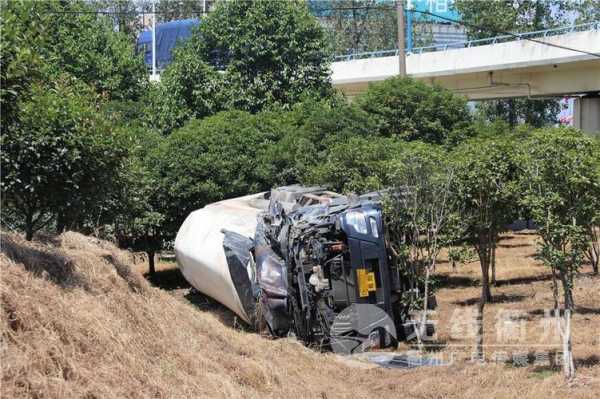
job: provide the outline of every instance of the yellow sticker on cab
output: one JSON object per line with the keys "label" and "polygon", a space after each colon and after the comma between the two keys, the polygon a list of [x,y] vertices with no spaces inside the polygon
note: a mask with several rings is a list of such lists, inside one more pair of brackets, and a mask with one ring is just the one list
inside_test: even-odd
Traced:
{"label": "yellow sticker on cab", "polygon": [[359,297],[367,297],[369,294],[369,292],[376,291],[376,287],[375,276],[374,272],[370,272],[366,269],[357,269],[357,276],[359,292]]}

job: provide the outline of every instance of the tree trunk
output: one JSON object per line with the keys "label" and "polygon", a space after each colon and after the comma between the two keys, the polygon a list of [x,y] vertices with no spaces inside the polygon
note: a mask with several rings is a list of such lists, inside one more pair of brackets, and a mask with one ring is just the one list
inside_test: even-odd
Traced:
{"label": "tree trunk", "polygon": [[490,247],[488,237],[486,233],[480,233],[477,244],[474,246],[478,255],[480,263],[482,276],[482,294],[481,298],[486,302],[491,301],[491,294],[489,282],[490,254]]}
{"label": "tree trunk", "polygon": [[155,252],[153,251],[147,251],[148,258],[149,264],[149,272],[150,276],[154,276],[155,274]]}
{"label": "tree trunk", "polygon": [[484,361],[483,344],[483,325],[484,315],[485,299],[484,301],[485,289],[482,292],[482,297],[479,302],[477,308],[476,320],[477,326],[477,330],[475,346],[475,352],[478,361]]}
{"label": "tree trunk", "polygon": [[480,239],[480,244],[478,251],[482,274],[482,286],[481,297],[478,304],[476,318],[477,328],[477,332],[475,346],[475,353],[477,357],[477,361],[484,361],[483,346],[483,323],[485,303],[491,301],[491,295],[489,281],[490,251],[490,247],[487,242],[483,243]]}
{"label": "tree trunk", "polygon": [[490,249],[486,247],[480,247],[479,255],[482,275],[482,294],[481,299],[485,302],[490,302],[492,298],[490,288],[489,279],[490,257]]}
{"label": "tree trunk", "polygon": [[574,377],[575,371],[572,352],[571,331],[571,309],[565,309],[564,320],[564,329],[562,330],[563,346],[563,372],[566,379],[570,379]]}
{"label": "tree trunk", "polygon": [[27,225],[26,228],[26,240],[28,241],[32,241],[33,237],[33,230],[31,225]]}
{"label": "tree trunk", "polygon": [[495,286],[496,286],[496,244],[494,241],[491,252],[491,273],[492,271],[491,280],[491,284]]}
{"label": "tree trunk", "polygon": [[568,310],[567,309],[572,311],[574,308],[574,303],[572,291],[571,286],[572,288],[572,283],[570,283],[568,277],[563,274],[565,273],[560,273],[560,277],[562,284],[563,288],[564,300],[565,309]]}
{"label": "tree trunk", "polygon": [[490,287],[489,278],[489,264],[487,265],[482,265],[482,300],[485,302],[490,302],[492,298]]}
{"label": "tree trunk", "polygon": [[65,228],[65,218],[63,213],[62,212],[57,215],[56,226],[57,235],[58,234],[60,234],[64,232]]}
{"label": "tree trunk", "polygon": [[571,379],[574,375],[575,371],[572,352],[571,331],[571,313],[574,308],[574,303],[572,291],[572,282],[570,281],[568,276],[561,272],[559,274],[563,287],[565,312],[564,310],[564,327],[561,331],[563,342],[563,371],[566,379]]}
{"label": "tree trunk", "polygon": [[[423,338],[426,334],[427,311],[428,307],[429,288],[430,270],[429,264],[426,268],[425,284],[424,289],[423,310],[421,315],[421,319],[417,328],[418,332],[417,333],[417,338],[419,350],[423,351],[424,347],[423,342]],[[435,267],[435,260],[432,266]]]}
{"label": "tree trunk", "polygon": [[600,241],[599,234],[594,225],[589,228],[589,233],[591,242],[587,252],[587,255],[590,261],[594,275],[598,275],[599,271],[600,246]]}
{"label": "tree trunk", "polygon": [[27,241],[31,241],[33,238],[34,229],[33,222],[33,214],[31,213],[27,213],[26,216],[25,220],[26,238]]}
{"label": "tree trunk", "polygon": [[553,294],[554,306],[555,314],[558,314],[559,308],[559,302],[558,285],[556,277],[556,272],[553,266],[552,271],[552,288]]}

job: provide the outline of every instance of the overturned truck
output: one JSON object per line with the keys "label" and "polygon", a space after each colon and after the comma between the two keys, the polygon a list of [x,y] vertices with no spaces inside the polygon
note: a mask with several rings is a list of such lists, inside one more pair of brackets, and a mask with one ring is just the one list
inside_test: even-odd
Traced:
{"label": "overturned truck", "polygon": [[[286,186],[267,192],[218,202],[191,213],[180,228],[175,243],[175,251],[181,272],[194,288],[222,303],[259,331],[277,337],[293,334],[305,343],[325,348],[330,345],[334,322],[343,310],[356,304],[370,304],[385,315],[394,325],[377,336],[377,346],[391,346],[414,335],[414,325],[410,317],[411,308],[418,299],[419,285],[393,261],[386,244],[381,198],[378,193],[355,196],[345,196],[316,187]],[[355,328],[341,333],[372,338],[368,327],[366,332]]]}

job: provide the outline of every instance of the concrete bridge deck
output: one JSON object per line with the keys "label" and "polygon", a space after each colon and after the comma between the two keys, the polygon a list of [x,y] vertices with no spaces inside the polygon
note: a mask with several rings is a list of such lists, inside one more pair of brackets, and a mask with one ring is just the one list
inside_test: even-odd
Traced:
{"label": "concrete bridge deck", "polygon": [[[407,71],[409,76],[431,83],[436,83],[453,91],[464,95],[473,100],[535,96],[557,96],[580,93],[591,93],[600,91],[600,57],[537,43],[527,40],[517,40],[508,42],[418,54],[407,55]],[[370,82],[380,81],[398,74],[398,56],[393,56],[380,57],[333,62],[331,68],[333,85],[351,97],[365,90]],[[600,55],[600,30],[596,29],[535,39],[564,47],[573,48]]]}

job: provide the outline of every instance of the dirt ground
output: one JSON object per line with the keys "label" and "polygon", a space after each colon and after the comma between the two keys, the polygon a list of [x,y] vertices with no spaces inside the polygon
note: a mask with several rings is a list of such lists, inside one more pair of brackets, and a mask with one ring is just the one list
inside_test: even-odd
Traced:
{"label": "dirt ground", "polygon": [[[560,341],[552,315],[553,304],[551,275],[548,268],[535,259],[535,243],[537,236],[533,234],[511,234],[502,237],[497,250],[497,283],[492,289],[493,303],[486,305],[484,316],[484,333],[485,357],[487,362],[502,361],[505,356],[510,357],[505,363],[510,366],[524,366],[523,354],[527,354],[527,371],[535,378],[547,378],[556,371],[556,352],[561,350]],[[468,327],[462,328],[461,322],[473,313],[481,290],[479,279],[481,273],[478,261],[458,266],[455,272],[447,262],[443,262],[436,275],[440,287],[437,293],[438,307],[433,318],[438,320],[438,348],[443,358],[462,350],[470,359],[473,340]],[[592,276],[590,267],[585,265],[575,283],[575,299],[576,307],[572,322],[574,358],[583,381],[589,378],[597,379],[600,375],[600,277]]]}
{"label": "dirt ground", "polygon": [[[534,259],[536,235],[518,234],[504,236],[498,249],[497,286],[491,289],[496,301],[486,306],[485,327],[486,362],[478,365],[469,359],[474,340],[469,331],[469,318],[480,292],[478,262],[460,265],[455,272],[443,259],[436,273],[438,307],[432,318],[437,321],[437,335],[426,351],[426,356],[436,356],[446,362],[446,366],[403,369],[364,368],[364,364],[346,361],[333,354],[321,354],[306,348],[291,339],[269,340],[250,332],[227,310],[212,300],[192,291],[172,262],[160,262],[150,286],[140,275],[146,272],[144,264],[132,264],[132,258],[108,243],[71,233],[66,233],[51,242],[26,243],[19,237],[3,235],[1,260],[2,283],[0,287],[2,311],[0,356],[2,371],[1,397],[157,397],[330,398],[405,397],[428,398],[552,398],[593,398],[600,390],[600,278],[592,276],[586,266],[575,283],[576,312],[573,319],[573,340],[577,377],[570,383],[565,382],[555,361],[556,342],[543,310],[552,308],[551,281],[547,269]],[[400,351],[415,349],[402,344]]]}
{"label": "dirt ground", "polygon": [[[436,358],[449,365],[446,372],[449,377],[460,371],[484,375],[500,384],[518,387],[522,378],[537,381],[549,380],[560,383],[561,341],[552,312],[553,304],[551,275],[548,268],[535,259],[537,236],[533,233],[523,232],[503,235],[497,249],[496,283],[492,288],[493,302],[486,306],[484,316],[485,367],[494,371],[486,372],[472,358],[474,339],[473,319],[481,290],[480,279],[480,267],[478,261],[458,265],[454,270],[443,253],[435,274],[438,307],[430,316],[436,323],[436,334],[426,346],[426,356]],[[572,320],[573,346],[577,377],[570,385],[572,394],[592,397],[592,387],[600,393],[600,276],[592,276],[590,265],[584,265],[575,283],[576,310]],[[233,313],[216,302],[197,293],[190,293],[189,286],[179,273],[174,262],[159,262],[154,283],[179,298],[184,298],[204,310],[212,312],[228,327],[244,328]],[[416,351],[416,346],[401,344],[398,351]],[[426,371],[412,370],[393,372],[421,374]],[[147,273],[146,265],[138,264],[138,272]],[[539,396],[545,396],[545,388],[540,388]],[[436,370],[436,374],[444,371]]]}

